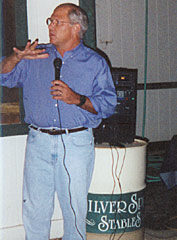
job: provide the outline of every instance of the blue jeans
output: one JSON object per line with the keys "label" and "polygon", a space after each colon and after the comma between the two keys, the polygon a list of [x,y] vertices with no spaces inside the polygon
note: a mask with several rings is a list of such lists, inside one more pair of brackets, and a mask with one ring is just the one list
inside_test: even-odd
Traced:
{"label": "blue jeans", "polygon": [[86,240],[86,226],[87,204],[87,196],[94,166],[94,146],[92,130],[90,129],[74,133],[61,135],[51,135],[32,129],[30,129],[27,141],[25,165],[24,170],[23,201],[23,219],[26,235],[26,240],[48,240],[50,235],[50,223],[54,208],[54,196],[56,191],[62,211],[64,222],[64,233],[63,240]]}

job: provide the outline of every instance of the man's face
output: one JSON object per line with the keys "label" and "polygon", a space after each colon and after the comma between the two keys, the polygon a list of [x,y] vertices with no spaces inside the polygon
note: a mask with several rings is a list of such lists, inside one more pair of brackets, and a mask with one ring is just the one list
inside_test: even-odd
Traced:
{"label": "man's face", "polygon": [[69,8],[69,7],[64,6],[66,7],[61,7],[56,9],[51,16],[51,19],[54,20],[59,20],[61,21],[60,24],[56,24],[55,21],[50,24],[48,28],[49,28],[49,33],[50,43],[54,44],[56,47],[61,48],[65,45],[72,40],[73,32],[73,26],[74,25],[70,24],[70,20],[68,16],[67,15]]}

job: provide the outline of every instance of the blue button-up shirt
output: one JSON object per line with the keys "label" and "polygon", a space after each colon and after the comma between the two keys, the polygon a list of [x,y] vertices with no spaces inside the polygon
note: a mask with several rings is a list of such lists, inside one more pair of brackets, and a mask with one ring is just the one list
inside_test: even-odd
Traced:
{"label": "blue button-up shirt", "polygon": [[[54,45],[48,44],[40,45],[40,48],[45,48],[50,57],[43,59],[29,60],[25,59],[21,60],[11,72],[6,74],[1,74],[1,85],[9,87],[23,87],[23,100],[25,111],[25,121],[38,127],[52,127],[73,128],[81,126],[93,128],[97,127],[100,123],[102,118],[106,118],[113,114],[117,101],[115,90],[109,68],[104,58],[103,58],[94,51],[88,48],[81,43],[76,48],[65,53],[63,59],[59,54]],[[86,96],[90,99],[95,109],[99,113],[96,115],[91,113],[73,104],[67,104],[62,101],[58,101],[58,107],[57,105],[57,101],[53,99],[50,93],[51,82],[55,77],[55,71],[53,63],[56,57],[62,58],[62,64],[60,74],[60,79],[66,83],[73,91]]]}

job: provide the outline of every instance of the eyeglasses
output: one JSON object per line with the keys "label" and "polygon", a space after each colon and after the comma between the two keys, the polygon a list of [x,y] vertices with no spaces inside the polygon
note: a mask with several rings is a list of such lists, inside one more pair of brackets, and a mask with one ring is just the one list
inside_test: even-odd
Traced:
{"label": "eyeglasses", "polygon": [[56,19],[48,18],[46,20],[46,24],[49,26],[51,23],[55,25],[59,25],[63,23],[65,23],[74,24],[71,22],[67,22],[60,20]]}

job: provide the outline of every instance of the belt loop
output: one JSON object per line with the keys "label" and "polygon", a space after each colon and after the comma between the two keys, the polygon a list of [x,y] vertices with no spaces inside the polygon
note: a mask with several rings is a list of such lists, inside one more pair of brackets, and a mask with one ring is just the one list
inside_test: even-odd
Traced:
{"label": "belt loop", "polygon": [[69,133],[68,129],[65,129],[67,136]]}

